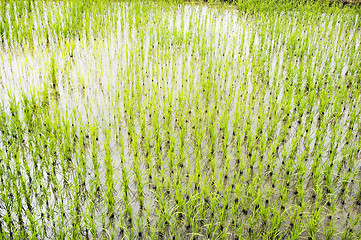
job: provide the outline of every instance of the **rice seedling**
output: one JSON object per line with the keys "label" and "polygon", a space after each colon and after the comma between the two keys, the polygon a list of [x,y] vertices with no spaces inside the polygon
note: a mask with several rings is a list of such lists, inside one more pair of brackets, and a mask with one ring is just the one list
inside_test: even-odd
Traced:
{"label": "rice seedling", "polygon": [[175,1],[142,2],[138,1],[51,1],[0,1],[0,239],[48,239],[58,238],[81,239],[270,239],[352,239],[360,237],[361,174],[360,135],[360,70],[361,38],[359,12],[353,7],[327,6],[321,3],[304,3],[296,7],[296,2],[271,4],[252,0],[234,1],[233,5],[213,1],[208,3]]}

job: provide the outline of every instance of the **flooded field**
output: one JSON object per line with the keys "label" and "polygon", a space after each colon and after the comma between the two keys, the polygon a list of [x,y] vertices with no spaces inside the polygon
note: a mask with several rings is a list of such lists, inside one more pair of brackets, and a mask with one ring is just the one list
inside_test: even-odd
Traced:
{"label": "flooded field", "polygon": [[360,124],[361,94],[361,32],[358,18],[341,14],[321,14],[293,13],[249,15],[226,5],[183,4],[175,6],[169,4],[132,2],[79,4],[68,2],[0,3],[1,14],[0,19],[3,40],[0,44],[0,239],[353,239],[361,236],[361,128]]}

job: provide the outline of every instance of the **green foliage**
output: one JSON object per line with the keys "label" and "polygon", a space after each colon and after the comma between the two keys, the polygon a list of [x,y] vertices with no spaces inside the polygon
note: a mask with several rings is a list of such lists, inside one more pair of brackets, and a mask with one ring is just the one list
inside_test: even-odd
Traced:
{"label": "green foliage", "polygon": [[151,2],[133,1],[41,1],[0,1],[0,28],[3,39],[0,56],[0,239],[217,239],[244,239],[357,238],[360,232],[361,190],[360,186],[361,142],[360,68],[361,64],[360,22],[355,9],[328,6],[326,2],[264,1],[232,1],[240,8],[217,1],[200,2],[166,1]]}

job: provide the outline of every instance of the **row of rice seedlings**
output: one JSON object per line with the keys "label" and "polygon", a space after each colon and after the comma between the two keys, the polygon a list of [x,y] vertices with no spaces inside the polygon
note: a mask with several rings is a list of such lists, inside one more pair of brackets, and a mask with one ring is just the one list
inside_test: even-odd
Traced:
{"label": "row of rice seedlings", "polygon": [[[51,78],[43,83],[42,99],[32,101],[45,107],[25,120],[34,132],[27,134],[34,175],[29,182],[35,182],[39,188],[39,194],[31,197],[38,203],[33,212],[46,215],[37,225],[32,214],[25,220],[41,229],[40,238],[61,236],[93,238],[122,236],[128,238],[196,238],[202,236],[210,238],[259,238],[285,236],[296,239],[301,236],[312,238],[323,236],[331,238],[339,234],[354,236],[358,234],[357,222],[359,207],[353,196],[357,191],[359,160],[358,118],[359,114],[357,69],[359,52],[358,31],[345,20],[334,21],[337,17],[321,15],[319,24],[314,18],[302,18],[296,14],[253,17],[247,16],[227,17],[230,12],[217,13],[201,6],[181,6],[177,9],[161,5],[157,9],[136,2],[110,5],[107,16],[124,16],[117,21],[107,20],[106,24],[110,34],[99,41],[85,34],[70,49],[58,43],[49,49],[60,47],[60,53],[53,55],[44,75]],[[14,225],[22,225],[20,202],[27,199],[28,193],[18,194],[17,181],[9,180],[14,185],[1,193],[12,192],[19,204],[14,206],[16,218],[8,214],[4,234],[21,236],[27,231],[13,232]],[[7,109],[3,107],[4,127],[2,146],[11,146],[16,127],[22,122],[21,118],[11,118]],[[10,76],[18,59],[12,52],[2,52],[2,76]],[[345,49],[341,47],[335,55],[327,54],[336,45],[354,49],[351,65],[345,62]],[[7,157],[8,169],[14,166],[15,171],[5,174],[18,174],[21,165],[18,158]],[[9,102],[13,110],[21,109],[13,97]],[[62,64],[72,58],[73,66],[67,70]],[[311,39],[311,33],[320,28],[324,30]],[[327,222],[319,217],[324,215],[333,216]],[[331,29],[339,26],[337,34],[329,34]],[[31,170],[24,163],[24,170],[31,177]],[[346,33],[353,41],[341,41]],[[28,160],[27,153],[22,153],[22,163]],[[345,68],[355,71],[346,77]],[[58,94],[52,94],[48,89],[58,89]],[[305,38],[298,38],[301,32],[307,33]],[[147,10],[148,14],[131,14]],[[84,63],[93,68],[81,68]],[[87,154],[87,139],[91,140]],[[79,82],[69,80],[73,75]],[[354,220],[346,223],[347,216]],[[64,69],[67,76],[57,69]]]}

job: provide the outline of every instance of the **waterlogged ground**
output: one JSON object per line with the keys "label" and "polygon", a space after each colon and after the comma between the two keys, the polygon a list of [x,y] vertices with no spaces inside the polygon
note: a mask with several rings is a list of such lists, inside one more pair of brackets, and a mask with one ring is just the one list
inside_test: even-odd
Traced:
{"label": "waterlogged ground", "polygon": [[[66,27],[74,16],[87,16],[91,14],[68,3],[41,3],[35,2],[23,18],[29,17],[33,22],[27,23],[8,6],[9,29],[33,24],[29,40],[21,41],[9,34],[0,51],[1,132],[0,151],[0,233],[3,238],[51,239],[55,238],[84,239],[110,238],[115,239],[299,239],[352,239],[360,237],[361,189],[360,71],[361,57],[359,20],[345,15],[318,15],[290,13],[252,16],[224,6],[190,5],[173,6],[138,3],[116,3],[107,5],[101,15],[95,14],[75,36],[66,35]],[[97,18],[106,19],[104,25],[97,27]],[[19,19],[10,17],[12,10]]]}

